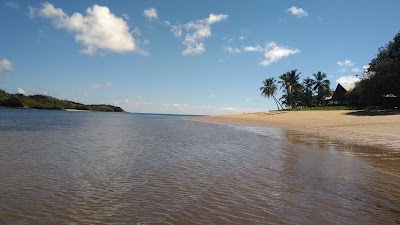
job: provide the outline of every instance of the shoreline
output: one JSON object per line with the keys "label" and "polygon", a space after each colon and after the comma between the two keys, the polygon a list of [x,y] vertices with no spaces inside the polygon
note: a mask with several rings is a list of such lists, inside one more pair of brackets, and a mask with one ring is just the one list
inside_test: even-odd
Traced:
{"label": "shoreline", "polygon": [[244,126],[252,126],[275,127],[308,135],[325,138],[340,142],[347,144],[385,148],[400,151],[400,111],[367,111],[345,110],[333,110],[331,111],[274,111],[238,114],[198,117],[191,117],[190,120],[204,122]]}

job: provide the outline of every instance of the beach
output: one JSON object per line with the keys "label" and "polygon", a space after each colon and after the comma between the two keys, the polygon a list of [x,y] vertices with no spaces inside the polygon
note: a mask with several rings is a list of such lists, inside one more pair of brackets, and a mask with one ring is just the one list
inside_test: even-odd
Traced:
{"label": "beach", "polygon": [[351,144],[382,147],[396,150],[400,150],[400,113],[395,111],[359,111],[351,110],[319,111],[274,111],[225,115],[211,116],[191,118],[191,120],[216,123],[252,126],[261,126],[278,127],[290,131],[299,132],[308,135],[317,136]]}

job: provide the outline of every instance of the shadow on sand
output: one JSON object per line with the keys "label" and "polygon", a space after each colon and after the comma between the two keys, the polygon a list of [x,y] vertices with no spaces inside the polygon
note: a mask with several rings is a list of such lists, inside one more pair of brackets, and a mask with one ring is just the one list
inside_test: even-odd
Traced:
{"label": "shadow on sand", "polygon": [[350,112],[346,113],[346,115],[359,116],[381,116],[396,115],[400,115],[400,110],[357,110],[359,111]]}
{"label": "shadow on sand", "polygon": [[248,115],[252,114],[250,115],[266,116],[269,116],[274,115],[287,113],[288,112],[278,111],[268,111],[270,112],[265,112],[251,113],[247,113]]}

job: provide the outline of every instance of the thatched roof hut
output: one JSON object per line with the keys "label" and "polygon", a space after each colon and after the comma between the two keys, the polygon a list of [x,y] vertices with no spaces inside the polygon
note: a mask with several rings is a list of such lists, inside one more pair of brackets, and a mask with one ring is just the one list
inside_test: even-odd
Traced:
{"label": "thatched roof hut", "polygon": [[331,99],[329,100],[336,101],[342,101],[340,102],[346,101],[346,99],[345,94],[350,91],[354,88],[354,84],[342,83],[338,83],[338,85],[335,90],[333,94]]}

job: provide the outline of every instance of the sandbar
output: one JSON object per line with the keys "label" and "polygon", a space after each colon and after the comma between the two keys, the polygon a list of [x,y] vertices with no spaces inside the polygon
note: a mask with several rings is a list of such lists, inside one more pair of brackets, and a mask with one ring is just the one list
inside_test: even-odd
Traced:
{"label": "sandbar", "polygon": [[298,132],[309,135],[319,136],[350,144],[381,147],[388,148],[400,151],[400,111],[367,111],[345,110],[337,110],[327,111],[317,110],[311,111],[274,111],[251,113],[199,117],[192,117],[191,120],[206,122],[250,126],[259,126],[278,127],[290,131]]}

